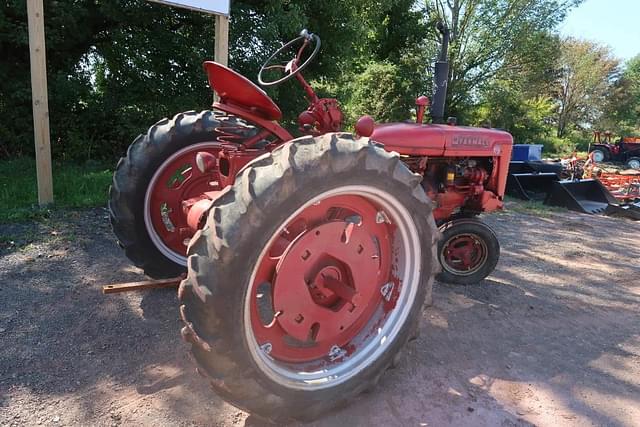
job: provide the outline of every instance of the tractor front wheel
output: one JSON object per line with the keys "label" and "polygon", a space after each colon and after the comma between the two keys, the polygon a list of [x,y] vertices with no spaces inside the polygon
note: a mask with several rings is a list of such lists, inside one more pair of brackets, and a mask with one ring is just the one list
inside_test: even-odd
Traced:
{"label": "tractor front wheel", "polygon": [[452,284],[465,285],[477,284],[493,272],[499,259],[500,251],[500,245],[494,231],[487,225],[477,219],[465,218],[451,221],[444,224],[440,227],[442,238],[438,245],[438,254],[440,263],[443,271],[436,277],[439,281]]}
{"label": "tractor front wheel", "polygon": [[180,285],[181,313],[184,322],[183,337],[192,344],[191,353],[215,390],[231,403],[271,422],[315,419],[374,386],[415,331],[425,299],[429,299],[436,266],[435,247],[439,235],[431,213],[432,207],[420,185],[420,176],[412,174],[397,156],[364,139],[356,140],[349,134],[330,134],[316,138],[308,137],[297,139],[250,163],[238,177],[233,187],[214,202],[205,227],[196,234],[189,247],[188,276]]}
{"label": "tractor front wheel", "polygon": [[631,169],[640,170],[640,157],[632,157],[627,160],[625,166],[627,167],[625,168]]}

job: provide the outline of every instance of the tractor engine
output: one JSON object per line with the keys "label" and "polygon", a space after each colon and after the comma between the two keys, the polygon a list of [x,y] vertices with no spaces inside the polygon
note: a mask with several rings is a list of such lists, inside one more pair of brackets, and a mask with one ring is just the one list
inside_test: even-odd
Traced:
{"label": "tractor engine", "polygon": [[[384,145],[386,150],[398,152],[404,162],[414,172],[423,176],[423,186],[427,195],[437,204],[434,213],[435,220],[440,223],[450,220],[454,215],[471,216],[484,212],[490,212],[502,208],[512,144],[512,136],[500,130],[447,125],[412,123],[399,123],[376,125],[370,134],[371,139]],[[358,134],[367,136],[369,128],[367,120],[361,119],[355,128]]]}
{"label": "tractor engine", "polygon": [[[406,156],[402,159],[413,172],[423,175],[422,185],[428,197],[437,204],[434,214],[435,219],[439,222],[458,214],[465,214],[474,215],[486,210],[492,210],[500,208],[503,203],[495,198],[495,194],[485,188],[493,172],[492,162],[486,158],[434,158]],[[491,207],[487,206],[487,201],[495,200]]]}

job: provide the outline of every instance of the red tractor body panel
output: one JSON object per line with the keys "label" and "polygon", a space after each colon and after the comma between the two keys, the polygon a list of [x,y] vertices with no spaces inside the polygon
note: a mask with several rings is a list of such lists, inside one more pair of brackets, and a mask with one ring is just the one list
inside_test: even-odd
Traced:
{"label": "red tractor body panel", "polygon": [[494,165],[493,171],[488,179],[487,188],[500,198],[504,197],[508,169],[513,143],[512,137],[508,132],[493,129],[433,124],[403,123],[390,123],[376,126],[370,139],[383,144],[388,151],[395,151],[404,156],[416,156],[429,158],[440,157],[454,158],[467,157],[473,158],[482,157],[492,158]]}
{"label": "red tractor body panel", "polygon": [[501,145],[506,144],[512,144],[512,138],[509,133],[493,129],[431,124],[403,123],[393,123],[376,126],[372,135],[371,139],[384,144],[387,149],[399,152],[404,155],[427,156],[472,156],[489,157],[500,155]]}
{"label": "red tractor body panel", "polygon": [[383,144],[388,151],[395,151],[401,154],[415,156],[436,156],[440,157],[444,155],[446,140],[445,126],[413,123],[392,123],[377,125],[374,130],[371,139],[375,141]]}

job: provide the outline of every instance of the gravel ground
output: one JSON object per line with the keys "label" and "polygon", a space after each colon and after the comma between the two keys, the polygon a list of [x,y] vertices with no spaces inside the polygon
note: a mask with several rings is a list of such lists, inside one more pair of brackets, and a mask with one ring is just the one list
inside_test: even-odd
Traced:
{"label": "gravel ground", "polygon": [[[631,221],[563,212],[541,212],[542,217],[510,211],[485,218],[498,232],[504,250],[495,274],[479,285],[466,287],[435,285],[434,305],[424,310],[420,337],[408,346],[398,367],[385,375],[379,387],[353,404],[314,423],[318,426],[349,425],[423,426],[604,425],[640,425],[640,224]],[[130,266],[113,240],[104,209],[56,213],[48,222],[0,226],[0,425],[259,425],[255,419],[215,397],[194,370],[179,333],[176,291],[151,291],[105,296],[99,292],[102,284],[142,279],[139,271]]]}

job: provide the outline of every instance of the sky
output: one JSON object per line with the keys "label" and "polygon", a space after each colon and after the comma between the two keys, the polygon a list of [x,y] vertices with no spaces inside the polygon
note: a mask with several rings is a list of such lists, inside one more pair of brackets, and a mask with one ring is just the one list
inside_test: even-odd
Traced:
{"label": "sky", "polygon": [[587,39],[609,45],[613,50],[614,54],[623,60],[627,60],[640,54],[640,0],[585,0],[581,5],[569,12],[567,17],[560,27],[561,35]]}

